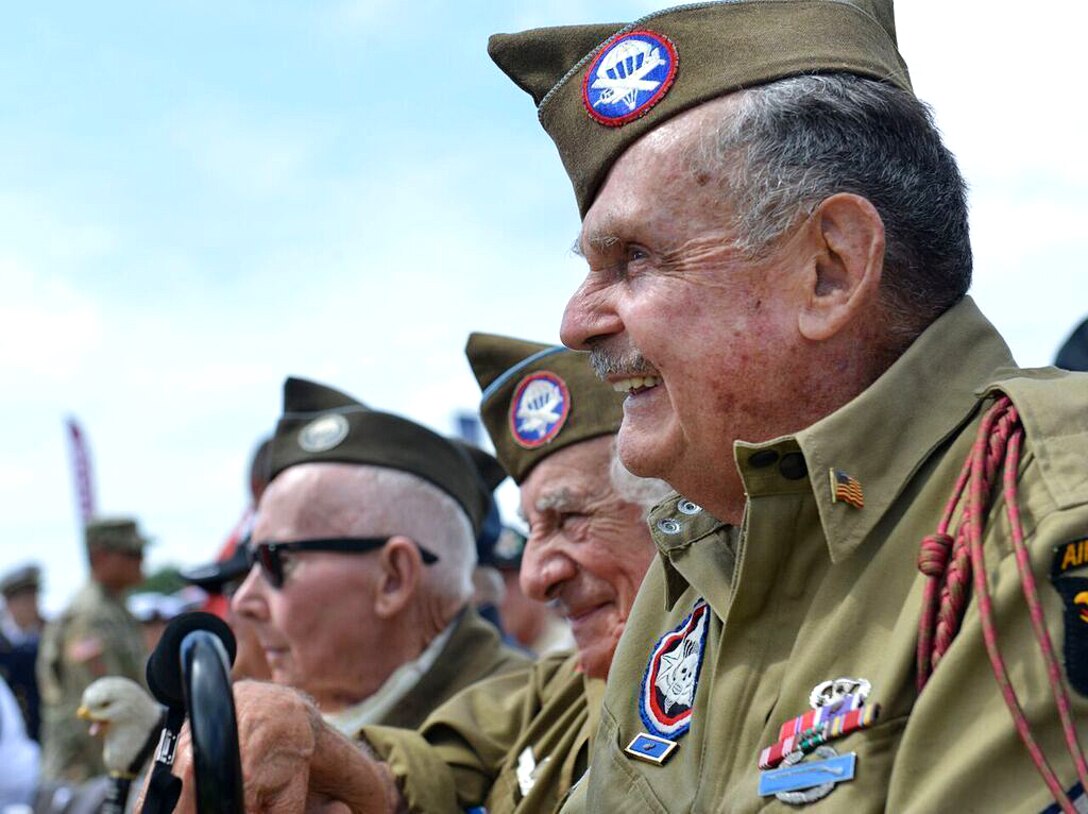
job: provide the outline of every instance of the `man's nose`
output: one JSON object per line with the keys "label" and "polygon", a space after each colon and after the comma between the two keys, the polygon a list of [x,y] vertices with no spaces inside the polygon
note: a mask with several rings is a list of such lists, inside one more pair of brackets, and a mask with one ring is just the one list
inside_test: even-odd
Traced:
{"label": "man's nose", "polygon": [[623,330],[623,323],[615,309],[611,288],[591,288],[588,277],[571,297],[566,306],[562,321],[560,333],[561,339],[565,345],[575,350],[589,350],[594,341],[619,333]]}
{"label": "man's nose", "polygon": [[523,593],[532,599],[542,602],[550,601],[559,587],[577,575],[577,564],[557,545],[549,542],[535,541],[529,536],[523,555],[519,579]]}
{"label": "man's nose", "polygon": [[267,583],[260,571],[260,566],[255,564],[251,568],[245,579],[231,598],[231,609],[236,614],[251,620],[262,620],[267,618],[268,612],[265,592],[268,588]]}

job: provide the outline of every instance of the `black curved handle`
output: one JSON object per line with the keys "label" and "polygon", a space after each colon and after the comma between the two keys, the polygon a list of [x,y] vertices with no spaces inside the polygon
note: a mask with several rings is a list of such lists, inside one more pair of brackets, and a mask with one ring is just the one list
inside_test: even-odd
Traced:
{"label": "black curved handle", "polygon": [[206,630],[194,630],[185,636],[180,645],[181,671],[185,702],[189,715],[194,761],[197,810],[202,814],[241,814],[244,810],[244,796],[236,716],[230,679],[229,658],[221,638]]}

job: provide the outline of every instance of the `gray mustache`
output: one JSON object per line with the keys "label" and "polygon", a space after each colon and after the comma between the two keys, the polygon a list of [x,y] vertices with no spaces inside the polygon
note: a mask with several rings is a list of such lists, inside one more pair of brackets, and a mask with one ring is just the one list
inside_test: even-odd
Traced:
{"label": "gray mustache", "polygon": [[598,377],[604,379],[610,375],[642,373],[650,368],[642,354],[636,350],[625,353],[614,353],[600,346],[596,346],[589,351],[590,363]]}

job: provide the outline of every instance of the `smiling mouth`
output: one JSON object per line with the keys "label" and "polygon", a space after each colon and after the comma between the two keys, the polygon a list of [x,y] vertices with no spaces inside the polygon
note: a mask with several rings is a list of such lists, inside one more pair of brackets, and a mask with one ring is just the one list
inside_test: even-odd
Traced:
{"label": "smiling mouth", "polygon": [[636,376],[613,380],[611,383],[614,390],[621,393],[636,393],[656,387],[661,383],[661,378],[653,375]]}

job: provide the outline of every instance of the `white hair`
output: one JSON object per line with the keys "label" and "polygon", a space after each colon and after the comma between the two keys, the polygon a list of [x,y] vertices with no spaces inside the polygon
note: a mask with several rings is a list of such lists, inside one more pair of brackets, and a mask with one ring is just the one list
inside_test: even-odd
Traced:
{"label": "white hair", "polygon": [[375,466],[357,466],[361,477],[365,478],[365,505],[360,506],[360,522],[365,523],[368,535],[405,535],[438,557],[438,562],[424,567],[423,582],[428,594],[451,606],[450,610],[458,609],[473,595],[472,572],[476,563],[475,535],[468,514],[454,498],[428,481],[408,472]]}
{"label": "white hair", "polygon": [[641,507],[643,519],[647,519],[652,508],[674,491],[669,484],[660,479],[640,477],[630,472],[624,465],[619,456],[615,436],[611,439],[609,476],[613,488],[619,497],[628,502]]}

